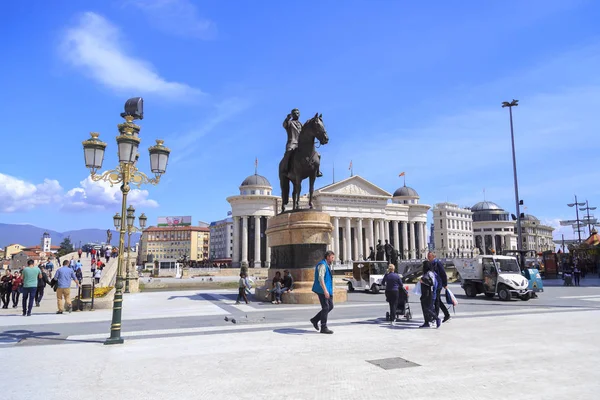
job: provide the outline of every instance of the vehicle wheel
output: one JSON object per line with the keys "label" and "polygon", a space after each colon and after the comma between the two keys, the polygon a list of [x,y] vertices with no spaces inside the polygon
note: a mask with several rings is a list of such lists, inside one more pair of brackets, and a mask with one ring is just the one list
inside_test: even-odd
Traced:
{"label": "vehicle wheel", "polygon": [[378,285],[377,284],[373,284],[371,288],[372,293],[377,294],[379,293],[380,289]]}
{"label": "vehicle wheel", "polygon": [[386,312],[386,321],[390,321],[390,313],[388,312]]}
{"label": "vehicle wheel", "polygon": [[353,292],[355,290],[351,282],[348,282],[348,290],[349,292]]}
{"label": "vehicle wheel", "polygon": [[489,298],[492,298],[496,295],[493,293],[485,293],[485,296]]}
{"label": "vehicle wheel", "polygon": [[499,297],[502,301],[508,301],[511,299],[511,295],[507,288],[501,288],[498,293]]}
{"label": "vehicle wheel", "polygon": [[532,294],[528,293],[524,295],[519,298],[523,301],[527,301],[530,300],[531,296],[531,295]]}
{"label": "vehicle wheel", "polygon": [[476,297],[477,293],[475,288],[473,285],[469,284],[464,286],[465,293],[467,297],[471,297],[472,298]]}

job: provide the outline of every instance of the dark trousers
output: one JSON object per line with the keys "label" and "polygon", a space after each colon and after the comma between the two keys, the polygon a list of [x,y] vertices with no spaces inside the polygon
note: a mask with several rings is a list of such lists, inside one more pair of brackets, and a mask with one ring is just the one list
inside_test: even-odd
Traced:
{"label": "dark trousers", "polygon": [[23,302],[22,300],[23,306],[23,315],[30,315],[32,310],[36,292],[37,291],[37,287],[23,287]]}
{"label": "dark trousers", "polygon": [[10,297],[11,291],[9,290],[4,290],[4,288],[1,292],[0,297],[1,297],[2,305],[3,308],[8,308],[9,303],[10,301]]}
{"label": "dark trousers", "polygon": [[19,306],[18,305],[18,304],[20,296],[20,291],[17,289],[16,291],[12,291],[12,297],[13,307]]}
{"label": "dark trousers", "polygon": [[580,282],[581,274],[579,273],[575,273],[574,276],[574,281],[576,286],[580,286]]}
{"label": "dark trousers", "polygon": [[439,312],[441,308],[445,318],[449,318],[451,316],[450,315],[447,308],[444,303],[444,302],[441,297],[441,289],[440,289],[436,292],[435,307],[435,313],[436,319],[439,315]]}
{"label": "dark trousers", "polygon": [[245,288],[239,288],[239,290],[236,302],[240,302],[241,298],[242,299],[244,300],[246,304],[248,304],[248,300],[246,295]]}
{"label": "dark trousers", "polygon": [[35,302],[38,307],[41,302],[44,295],[44,287],[42,286],[38,286],[35,295]]}
{"label": "dark trousers", "polygon": [[433,300],[431,296],[429,295],[422,295],[420,299],[423,314],[424,318],[425,324],[429,324],[431,322],[435,321],[437,317],[434,311]]}
{"label": "dark trousers", "polygon": [[327,327],[327,323],[328,315],[334,307],[333,302],[333,294],[327,299],[324,294],[317,293],[322,308],[310,321],[320,321],[322,330]]}
{"label": "dark trousers", "polygon": [[399,291],[397,290],[389,290],[391,291],[386,290],[385,294],[387,300],[389,304],[390,312],[390,321],[394,321],[396,318],[396,312],[398,303],[399,295]]}

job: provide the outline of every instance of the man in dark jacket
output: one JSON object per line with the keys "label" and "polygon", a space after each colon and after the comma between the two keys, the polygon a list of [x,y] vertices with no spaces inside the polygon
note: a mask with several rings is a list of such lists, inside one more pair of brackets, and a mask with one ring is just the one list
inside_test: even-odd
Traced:
{"label": "man in dark jacket", "polygon": [[441,308],[444,315],[442,322],[446,322],[450,319],[450,315],[447,308],[444,303],[440,295],[442,288],[447,290],[447,276],[442,262],[436,258],[434,252],[428,252],[427,258],[432,266],[432,270],[437,276],[438,280],[436,289],[435,308],[435,313],[436,317],[439,316],[439,312]]}
{"label": "man in dark jacket", "polygon": [[50,281],[46,272],[45,265],[44,263],[41,263],[38,267],[41,273],[41,277],[38,277],[38,281],[37,288],[35,296],[35,303],[36,307],[39,307],[43,297],[46,284],[50,285]]}

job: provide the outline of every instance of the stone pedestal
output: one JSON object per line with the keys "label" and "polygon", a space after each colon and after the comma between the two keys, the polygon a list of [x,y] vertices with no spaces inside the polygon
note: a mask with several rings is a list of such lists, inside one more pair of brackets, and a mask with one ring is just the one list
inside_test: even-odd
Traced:
{"label": "stone pedestal", "polygon": [[[277,271],[281,272],[282,278],[284,269],[289,270],[294,280],[294,287],[292,292],[285,293],[282,297],[283,303],[296,304],[319,304],[318,296],[312,292],[315,266],[323,258],[331,239],[332,226],[330,222],[330,217],[327,213],[310,210],[303,210],[292,212],[286,212],[269,219],[266,232],[271,250],[271,258],[266,287],[256,289],[256,296],[264,300],[270,300],[270,294],[266,290],[271,288],[271,282]],[[345,289],[334,290],[334,302],[345,302],[347,298],[347,293]]]}
{"label": "stone pedestal", "polygon": [[184,279],[188,278],[190,277],[190,273],[189,268],[185,267],[181,269],[181,278]]}

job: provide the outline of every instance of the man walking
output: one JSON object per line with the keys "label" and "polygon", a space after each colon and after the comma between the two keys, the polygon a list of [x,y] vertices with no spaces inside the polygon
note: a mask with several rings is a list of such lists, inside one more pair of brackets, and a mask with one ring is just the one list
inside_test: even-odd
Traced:
{"label": "man walking", "polygon": [[46,284],[50,285],[50,281],[44,267],[44,263],[41,263],[38,267],[40,271],[41,275],[41,276],[38,280],[37,288],[35,296],[35,307],[39,307],[41,302],[44,295],[44,291]]}
{"label": "man walking", "polygon": [[325,254],[324,259],[315,266],[314,281],[312,291],[317,294],[322,308],[310,321],[316,330],[319,330],[318,322],[321,321],[320,333],[326,334],[330,334],[334,333],[327,326],[328,315],[334,307],[333,302],[333,281],[331,267],[335,259],[335,254],[331,251],[327,251]]}
{"label": "man walking", "polygon": [[436,291],[435,304],[434,302],[435,310],[435,314],[438,318],[440,309],[441,309],[444,315],[444,319],[441,321],[444,323],[451,319],[450,314],[441,297],[441,292],[442,288],[447,290],[447,275],[445,271],[444,267],[441,261],[434,256],[436,255],[432,252],[428,252],[427,258],[430,262],[432,266],[432,270],[436,275],[437,280]]}
{"label": "man walking", "polygon": [[37,290],[38,284],[38,279],[43,278],[39,268],[35,266],[34,260],[29,259],[27,263],[27,267],[24,268],[22,272],[23,280],[23,316],[31,316],[31,312],[33,307],[35,295]]}
{"label": "man walking", "polygon": [[63,314],[63,298],[66,303],[67,312],[71,312],[72,305],[71,304],[70,291],[71,281],[74,281],[79,288],[79,282],[76,277],[75,273],[69,265],[69,261],[65,260],[62,267],[58,269],[55,275],[55,278],[57,282],[57,288],[56,292],[57,298],[57,303],[58,309],[57,314]]}

